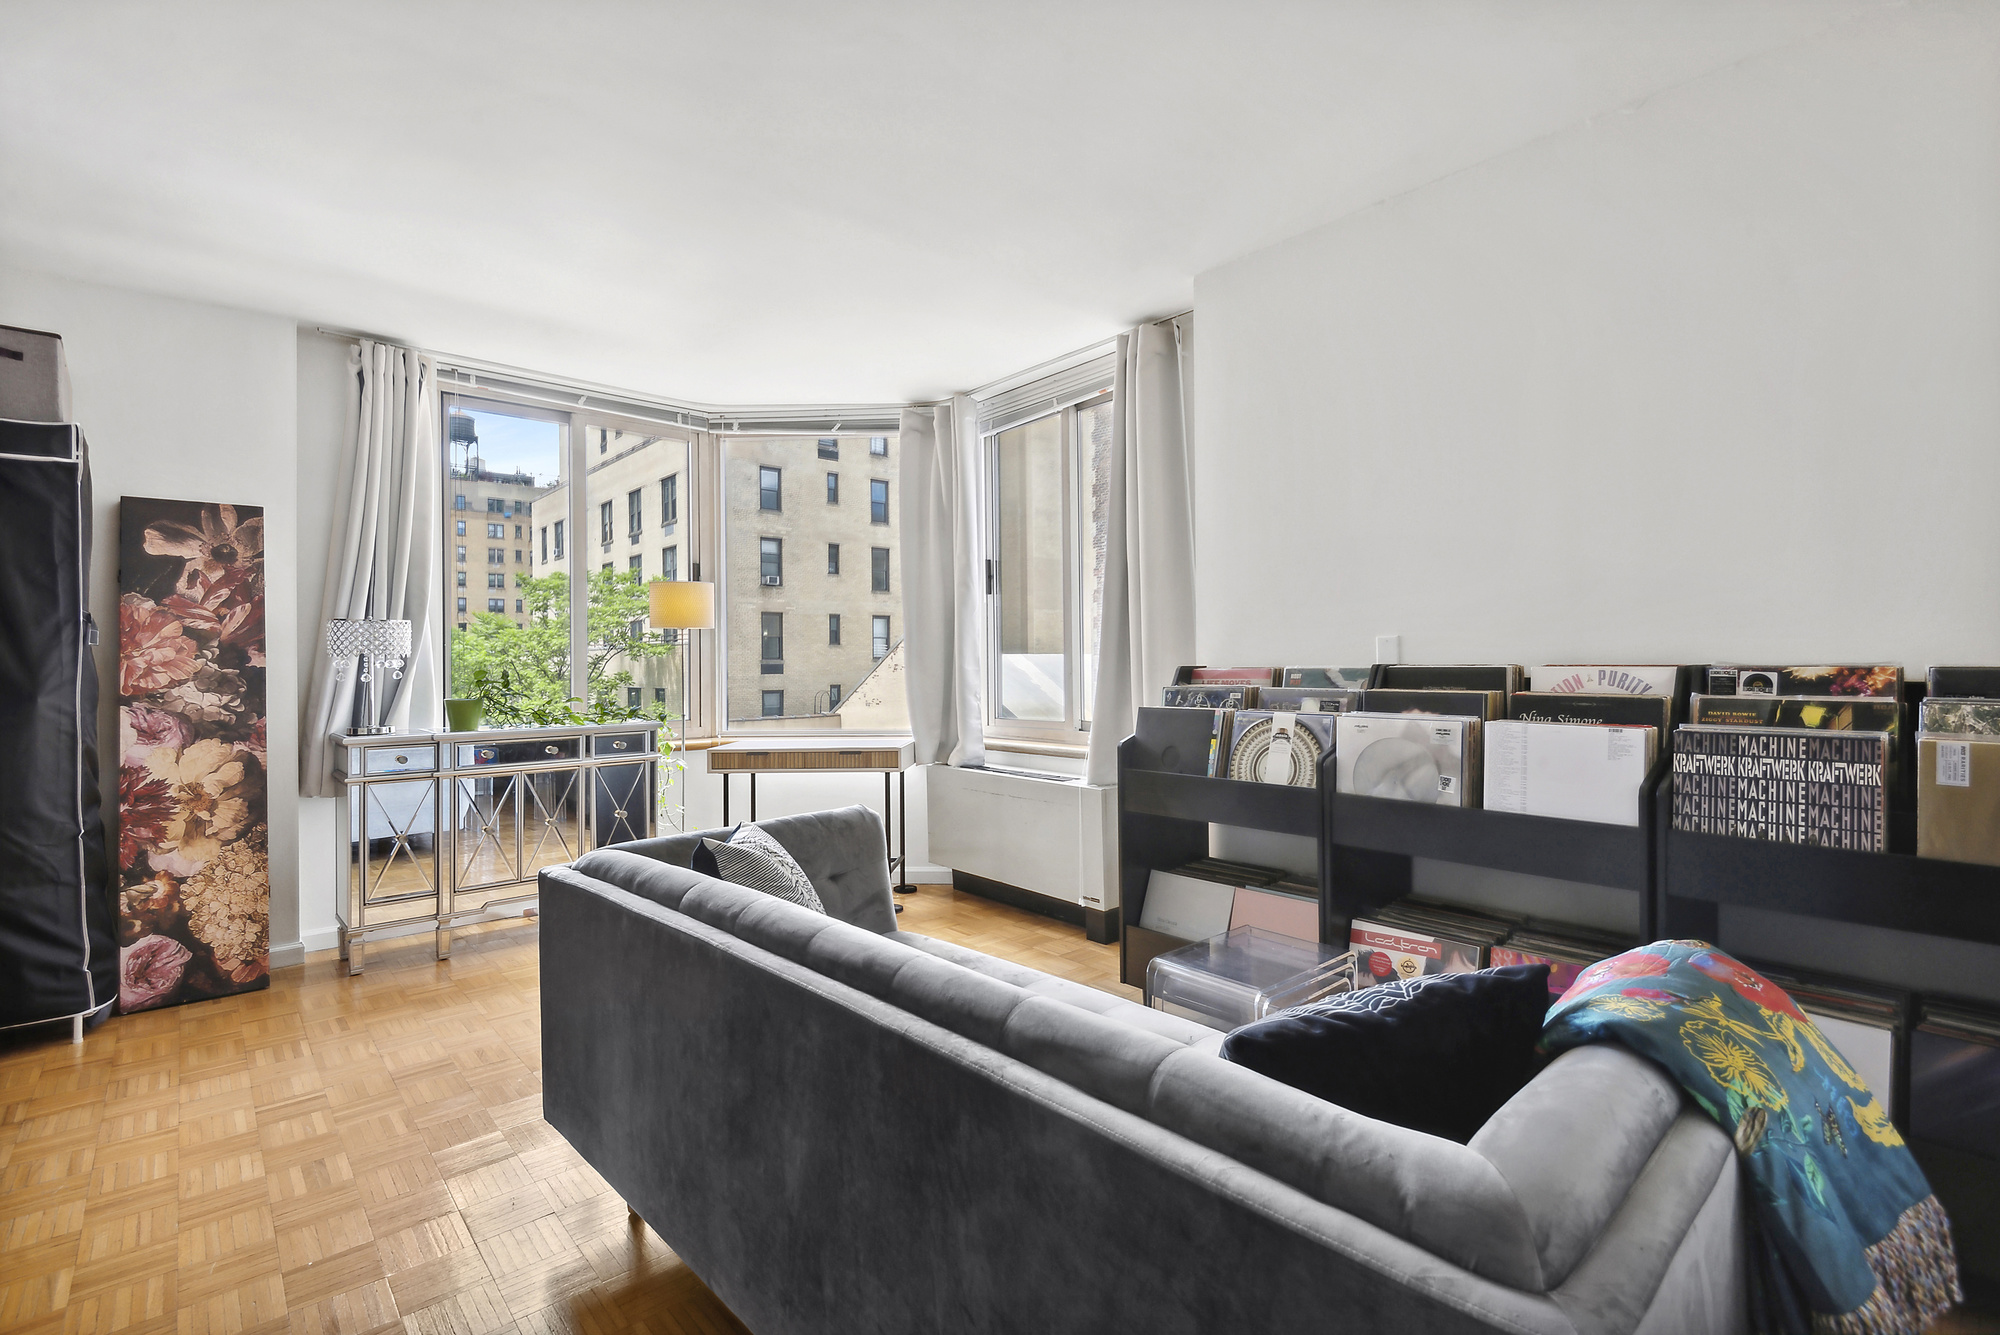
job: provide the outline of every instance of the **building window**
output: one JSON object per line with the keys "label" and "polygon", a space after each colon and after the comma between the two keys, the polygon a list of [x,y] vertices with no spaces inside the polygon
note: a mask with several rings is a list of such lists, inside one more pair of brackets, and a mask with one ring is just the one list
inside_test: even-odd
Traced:
{"label": "building window", "polygon": [[784,713],[783,697],[785,693],[781,690],[764,690],[761,694],[761,711],[763,717],[782,717]]}
{"label": "building window", "polygon": [[826,477],[826,499],[828,504],[839,504],[839,474],[834,472],[827,472]]}
{"label": "building window", "polygon": [[760,660],[764,673],[781,673],[783,669],[784,650],[783,631],[783,613],[766,612],[761,614],[760,641]]}
{"label": "building window", "polygon": [[553,558],[560,561],[565,555],[565,545],[564,538],[565,520],[556,520],[553,526]]}
{"label": "building window", "polygon": [[986,436],[987,475],[992,481],[987,539],[990,570],[988,682],[989,722],[1018,733],[1046,735],[1088,729],[1095,679],[1109,497],[1113,404],[1109,392]]}
{"label": "building window", "polygon": [[459,544],[456,548],[456,559],[459,563],[463,563],[467,561],[467,547]]}
{"label": "building window", "polygon": [[886,525],[889,521],[889,482],[883,479],[872,479],[870,483],[870,499],[871,523]]}
{"label": "building window", "polygon": [[654,702],[660,704],[664,704],[666,700],[666,689],[663,687],[653,687]]}
{"label": "building window", "polygon": [[608,428],[599,428],[598,433],[600,454],[608,453],[608,442],[610,434]]}
{"label": "building window", "polygon": [[660,480],[662,521],[663,526],[676,523],[678,516],[678,473]]}
{"label": "building window", "polygon": [[760,582],[767,587],[774,586],[782,584],[782,539],[766,537],[759,540]]}
{"label": "building window", "polygon": [[505,572],[489,572],[487,583],[489,588],[505,588]]}
{"label": "building window", "polygon": [[661,577],[665,580],[672,581],[678,579],[677,566],[677,546],[666,546],[662,551]]}
{"label": "building window", "polygon": [[487,604],[487,611],[494,613],[504,613],[507,601],[503,598],[489,598]]}
{"label": "building window", "polygon": [[524,536],[522,525],[516,524],[514,527],[514,540],[522,540]]}
{"label": "building window", "polygon": [[487,535],[489,539],[504,539],[506,535],[506,526],[502,523],[488,523],[487,528]]}
{"label": "building window", "polygon": [[457,520],[455,526],[456,536],[461,537],[467,536],[467,522],[464,520]]}
{"label": "building window", "polygon": [[830,542],[827,546],[827,574],[837,576],[840,572],[840,544]]}
{"label": "building window", "polygon": [[486,503],[486,508],[489,513],[505,513],[505,499],[498,497],[488,497]]}
{"label": "building window", "polygon": [[628,522],[628,536],[636,542],[643,530],[642,503],[642,489],[633,489],[627,495]]}
{"label": "building window", "polygon": [[837,683],[829,686],[828,691],[830,712],[838,709],[842,698],[842,687]]}
{"label": "building window", "polygon": [[759,510],[775,512],[782,510],[781,499],[781,469],[761,465],[758,470],[759,484]]}
{"label": "building window", "polygon": [[467,587],[467,572],[463,570],[456,571],[456,587],[463,588]]}
{"label": "building window", "polygon": [[828,618],[828,645],[838,647],[841,643],[841,613],[829,613]]}
{"label": "building window", "polygon": [[549,559],[549,527],[545,525],[540,527],[540,558],[542,563],[546,564]]}
{"label": "building window", "polygon": [[613,503],[605,500],[600,506],[600,540],[602,545],[609,545],[613,540]]}
{"label": "building window", "polygon": [[522,563],[524,558],[522,549],[514,549],[513,554],[513,560],[517,563]]}
{"label": "building window", "polygon": [[634,554],[628,558],[628,571],[635,583],[643,582],[643,556]]}
{"label": "building window", "polygon": [[489,548],[487,557],[489,564],[505,564],[506,558],[506,548]]}
{"label": "building window", "polygon": [[516,598],[515,603],[514,610],[516,614],[524,614],[524,599]]}
{"label": "building window", "polygon": [[627,708],[634,710],[640,709],[642,702],[642,693],[641,688],[635,686],[626,688]]}
{"label": "building window", "polygon": [[888,457],[888,438],[883,436],[870,437],[869,444],[870,455],[878,457]]}
{"label": "building window", "polygon": [[879,660],[887,656],[890,649],[890,616],[879,615],[872,618],[872,633],[871,654],[874,659]]}
{"label": "building window", "polygon": [[871,551],[871,589],[875,592],[888,592],[890,588],[890,549],[883,547],[873,547]]}
{"label": "building window", "polygon": [[468,508],[467,498],[463,493],[455,494],[453,506],[454,510],[464,510]]}
{"label": "building window", "polygon": [[467,612],[467,598],[460,596],[456,601],[458,613],[463,614]]}
{"label": "building window", "polygon": [[837,438],[819,438],[817,442],[817,458],[836,461],[839,457],[839,442]]}
{"label": "building window", "polygon": [[608,572],[615,569],[615,564],[611,561],[604,561],[601,567],[603,571]]}

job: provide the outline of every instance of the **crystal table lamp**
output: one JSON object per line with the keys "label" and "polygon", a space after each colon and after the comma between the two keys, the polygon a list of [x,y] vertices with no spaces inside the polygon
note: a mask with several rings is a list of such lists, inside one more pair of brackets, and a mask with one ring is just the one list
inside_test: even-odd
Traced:
{"label": "crystal table lamp", "polygon": [[[715,628],[715,586],[711,581],[654,581],[648,586],[649,624],[652,628],[690,631]],[[690,708],[689,668],[686,650],[692,648],[691,636],[683,638],[681,734],[681,764],[684,770]],[[685,800],[677,805],[677,827],[685,827]]]}
{"label": "crystal table lamp", "polygon": [[387,666],[395,679],[400,679],[412,645],[411,623],[406,620],[370,619],[332,619],[326,625],[326,652],[344,669],[345,660],[359,657],[360,667],[357,689],[360,715],[364,725],[347,728],[348,735],[375,735],[391,733],[393,729],[379,724],[379,695],[375,688],[379,673]]}

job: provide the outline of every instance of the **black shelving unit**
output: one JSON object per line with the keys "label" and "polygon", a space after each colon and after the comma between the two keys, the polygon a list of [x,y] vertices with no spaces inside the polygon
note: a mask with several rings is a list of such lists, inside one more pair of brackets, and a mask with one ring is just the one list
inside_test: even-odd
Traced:
{"label": "black shelving unit", "polygon": [[1379,908],[1411,892],[1413,859],[1418,857],[1626,890],[1638,895],[1642,935],[1652,937],[1656,907],[1658,790],[1668,781],[1668,765],[1664,757],[1654,768],[1641,792],[1637,824],[1630,826],[1532,816],[1475,808],[1456,808],[1336,793],[1328,776],[1324,799],[1322,937],[1345,931],[1345,920]]}
{"label": "black shelving unit", "polygon": [[[1247,782],[1206,776],[1211,717],[1208,711],[1142,708],[1135,733],[1119,745],[1120,890],[1121,897],[1120,978],[1128,984],[1144,989],[1146,966],[1153,956],[1189,943],[1139,926],[1151,871],[1172,870],[1209,854],[1209,824],[1221,824],[1319,839],[1324,829],[1323,794],[1333,783],[1331,754],[1322,760],[1319,789]],[[1320,848],[1322,924],[1325,920],[1325,849]]]}

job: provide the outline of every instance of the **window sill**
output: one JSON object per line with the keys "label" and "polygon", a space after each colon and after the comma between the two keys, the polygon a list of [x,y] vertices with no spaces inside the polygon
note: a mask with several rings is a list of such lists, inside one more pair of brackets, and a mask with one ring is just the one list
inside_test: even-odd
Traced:
{"label": "window sill", "polygon": [[1080,759],[1087,757],[1087,745],[1074,743],[1039,741],[1010,737],[996,737],[988,735],[985,739],[985,748],[990,751]]}

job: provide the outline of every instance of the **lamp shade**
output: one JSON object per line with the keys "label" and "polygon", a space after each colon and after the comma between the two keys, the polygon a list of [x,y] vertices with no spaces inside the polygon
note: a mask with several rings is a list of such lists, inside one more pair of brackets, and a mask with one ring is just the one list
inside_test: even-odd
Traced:
{"label": "lamp shade", "polygon": [[712,629],[715,625],[715,585],[708,581],[654,581],[648,586],[649,604],[649,625],[654,628],[695,629]]}
{"label": "lamp shade", "polygon": [[370,619],[332,619],[326,625],[326,647],[330,656],[341,659],[367,654],[400,660],[407,658],[412,647],[412,627],[408,620]]}

